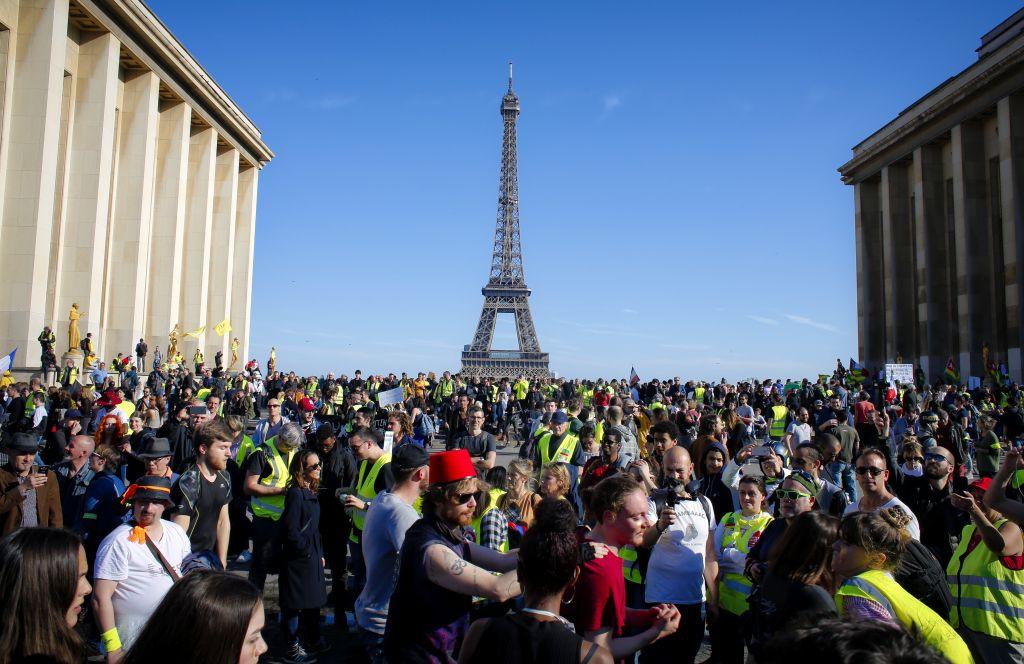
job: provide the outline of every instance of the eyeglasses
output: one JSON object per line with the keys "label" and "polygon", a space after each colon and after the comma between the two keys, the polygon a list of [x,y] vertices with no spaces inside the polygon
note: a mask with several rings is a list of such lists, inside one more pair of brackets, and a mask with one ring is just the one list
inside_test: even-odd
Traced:
{"label": "eyeglasses", "polygon": [[884,469],[873,467],[857,467],[855,470],[856,474],[863,476],[870,474],[871,477],[876,477],[880,475],[884,472]]}
{"label": "eyeglasses", "polygon": [[481,492],[477,491],[477,492],[458,494],[455,497],[457,503],[461,505],[466,504],[471,500],[475,500],[479,503]]}
{"label": "eyeglasses", "polygon": [[924,457],[924,461],[930,461],[945,462],[949,460],[943,455],[938,453],[925,453]]}
{"label": "eyeglasses", "polygon": [[319,462],[311,466],[306,466],[305,468],[306,472],[311,472],[315,470],[320,469],[322,466],[322,462]]}
{"label": "eyeglasses", "polygon": [[801,498],[809,498],[812,496],[808,493],[797,490],[778,489],[774,492],[782,499],[787,499],[795,501]]}

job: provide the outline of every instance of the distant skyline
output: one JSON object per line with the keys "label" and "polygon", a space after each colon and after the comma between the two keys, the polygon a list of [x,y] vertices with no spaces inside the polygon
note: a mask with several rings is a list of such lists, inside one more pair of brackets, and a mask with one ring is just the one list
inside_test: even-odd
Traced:
{"label": "distant skyline", "polygon": [[[906,4],[745,3],[727,8],[663,2],[627,5],[609,2],[501,5],[485,3],[292,3],[225,1],[207,4],[150,0],[153,10],[261,130],[277,157],[260,175],[250,351],[264,367],[271,346],[278,347],[278,367],[309,373],[457,371],[461,347],[471,341],[482,303],[496,213],[502,123],[498,111],[511,59],[522,110],[518,125],[521,222],[526,280],[540,343],[560,376],[623,377],[634,365],[641,377],[748,378],[752,376],[811,377],[857,355],[853,189],[842,184],[835,169],[850,158],[850,149],[934,87],[974,62],[980,36],[1020,8],[1011,2]],[[502,320],[494,346],[515,347],[514,327]]]}

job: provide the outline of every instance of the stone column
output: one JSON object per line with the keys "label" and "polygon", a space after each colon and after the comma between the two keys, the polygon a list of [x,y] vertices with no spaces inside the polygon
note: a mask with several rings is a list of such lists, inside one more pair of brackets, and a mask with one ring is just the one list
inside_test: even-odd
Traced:
{"label": "stone column", "polygon": [[157,345],[166,354],[166,336],[180,319],[181,293],[178,276],[183,274],[183,266],[191,119],[191,108],[183,102],[171,104],[160,111],[150,268],[149,279],[149,304],[145,335],[150,348],[150,359]]}
{"label": "stone column", "polygon": [[3,167],[5,171],[2,229],[0,233],[0,319],[7,324],[0,329],[0,354],[18,346],[16,366],[37,365],[39,348],[35,338],[47,322],[45,310],[59,149],[61,100],[68,25],[68,0],[22,0],[13,41],[13,88],[9,132],[2,137],[9,148]]}
{"label": "stone column", "polygon": [[885,272],[885,293],[887,344],[886,361],[895,361],[898,356],[902,356],[905,362],[914,360],[917,355],[916,330],[916,318],[917,306],[914,293],[915,275],[914,265],[915,255],[910,210],[910,190],[907,163],[896,163],[883,168],[881,180],[882,229]]}
{"label": "stone column", "polygon": [[209,272],[209,283],[207,322],[209,327],[204,353],[209,366],[214,366],[214,355],[219,350],[223,351],[225,369],[230,363],[229,344],[232,332],[219,337],[212,327],[231,317],[231,287],[233,267],[233,253],[237,208],[239,153],[235,148],[221,150],[217,155],[215,171],[215,190],[211,234],[211,256]]}
{"label": "stone column", "polygon": [[972,375],[984,378],[986,373],[982,360],[982,344],[994,341],[994,330],[992,324],[992,293],[991,237],[987,206],[986,164],[981,124],[976,121],[968,121],[954,127],[951,132],[954,191],[954,206],[958,276],[957,274],[961,336],[959,369],[963,380]]}
{"label": "stone column", "polygon": [[252,166],[246,166],[240,172],[238,178],[238,200],[234,242],[234,269],[232,274],[231,295],[231,322],[234,329],[230,336],[239,338],[240,342],[239,358],[242,365],[250,359],[249,346],[251,295],[252,289],[256,207],[259,169]]}
{"label": "stone column", "polygon": [[880,194],[880,178],[874,177],[855,184],[855,209],[857,280],[862,286],[858,290],[858,325],[860,360],[873,372],[878,370],[886,355],[886,315],[884,285],[885,278],[882,252]]}
{"label": "stone column", "polygon": [[99,337],[100,359],[107,359],[119,352],[132,356],[136,341],[143,335],[147,298],[156,152],[158,129],[159,78],[152,72],[144,72],[125,82],[122,101],[120,151],[116,182],[115,205],[110,236],[109,277],[106,328]]}
{"label": "stone column", "polygon": [[1021,312],[1024,307],[1024,293],[1021,289],[1024,266],[1020,259],[1024,254],[1024,95],[1017,93],[1001,99],[997,105],[1001,194],[1003,255],[1004,259],[1007,356],[1007,368],[1012,381],[1022,381],[1022,362],[1021,353],[1022,343]]}
{"label": "stone column", "polygon": [[101,314],[107,233],[113,173],[120,43],[113,35],[106,33],[95,37],[80,46],[74,123],[75,129],[71,146],[67,203],[67,220],[54,332],[58,340],[58,356],[67,350],[67,312],[74,302],[88,315],[79,325],[83,335],[90,330],[98,337]]}
{"label": "stone column", "polygon": [[949,275],[949,264],[945,202],[945,192],[941,148],[934,145],[924,145],[913,152],[912,178],[915,201],[917,248],[918,300],[920,326],[919,330],[922,366],[928,381],[934,381],[943,374],[946,360],[953,346],[952,330],[957,321],[952,320],[951,298],[955,297],[955,275]]}
{"label": "stone column", "polygon": [[[188,170],[187,203],[184,238],[184,268],[181,274],[180,321],[182,332],[187,332],[207,325],[207,304],[211,243],[211,229],[213,212],[216,151],[216,132],[210,127],[195,132],[191,135],[188,156]],[[182,337],[178,348],[190,366],[195,347],[204,347],[207,331],[197,339]]]}

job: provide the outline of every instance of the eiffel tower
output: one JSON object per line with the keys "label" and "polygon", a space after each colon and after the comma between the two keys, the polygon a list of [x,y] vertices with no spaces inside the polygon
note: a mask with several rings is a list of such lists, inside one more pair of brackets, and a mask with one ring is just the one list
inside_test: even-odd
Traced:
{"label": "eiffel tower", "polygon": [[[472,343],[463,348],[461,375],[468,377],[505,377],[514,378],[520,375],[532,378],[549,377],[549,355],[541,350],[527,300],[531,293],[525,282],[521,245],[518,197],[516,122],[520,111],[519,101],[512,88],[512,65],[510,61],[508,90],[502,100],[500,110],[504,125],[497,216],[489,279],[482,291],[485,299]],[[498,314],[514,314],[519,350],[492,350],[494,327]]]}

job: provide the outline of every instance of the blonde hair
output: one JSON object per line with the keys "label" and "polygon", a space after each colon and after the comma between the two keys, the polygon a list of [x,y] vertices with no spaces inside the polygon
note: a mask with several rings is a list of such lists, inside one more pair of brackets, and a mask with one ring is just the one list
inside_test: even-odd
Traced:
{"label": "blonde hair", "polygon": [[561,488],[559,492],[559,496],[565,496],[569,491],[571,485],[570,476],[567,464],[562,462],[556,462],[547,464],[543,467],[542,474],[550,473],[558,483]]}

